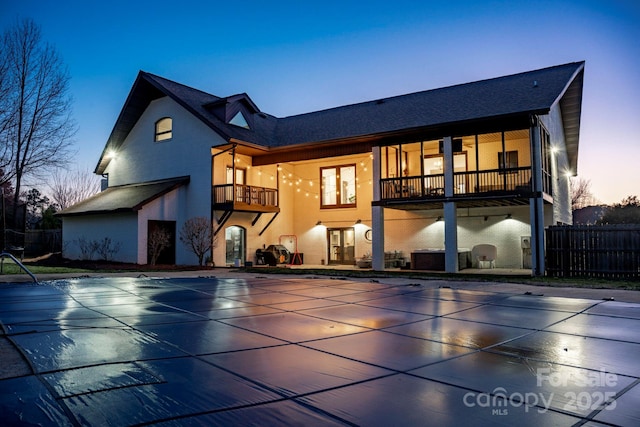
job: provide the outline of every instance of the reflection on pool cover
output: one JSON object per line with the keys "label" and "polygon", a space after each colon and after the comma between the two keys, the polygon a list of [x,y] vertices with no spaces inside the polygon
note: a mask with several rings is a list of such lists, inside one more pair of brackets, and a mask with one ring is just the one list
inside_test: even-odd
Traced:
{"label": "reflection on pool cover", "polygon": [[618,425],[640,424],[640,363],[640,304],[471,291],[425,285],[304,278],[259,277],[236,280],[210,277],[185,279],[123,278],[82,279],[33,284],[0,284],[0,320],[7,337],[28,360],[31,373],[6,374],[0,381],[0,416],[4,425],[167,425],[460,425],[472,419],[476,425],[570,425],[592,421]]}

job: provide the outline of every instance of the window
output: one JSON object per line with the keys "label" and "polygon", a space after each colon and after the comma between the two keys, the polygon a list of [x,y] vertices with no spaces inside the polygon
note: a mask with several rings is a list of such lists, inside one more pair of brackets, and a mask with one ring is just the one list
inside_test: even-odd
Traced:
{"label": "window", "polygon": [[505,152],[498,152],[498,164],[500,169],[514,169],[518,168],[518,151],[507,151]]}
{"label": "window", "polygon": [[[235,183],[238,185],[244,185],[245,183],[245,169],[237,168],[235,168]],[[234,182],[233,179],[233,173],[234,169],[233,166],[227,166],[226,172],[226,176],[227,184],[231,184]]]}
{"label": "window", "polygon": [[325,168],[321,168],[321,208],[346,207],[354,207],[356,204],[356,165],[341,166]]}
{"label": "window", "polygon": [[243,112],[239,112],[229,121],[229,125],[230,124],[248,129],[250,128],[246,119],[242,113]]}
{"label": "window", "polygon": [[157,121],[155,125],[155,142],[167,140],[172,138],[172,118],[166,117]]}

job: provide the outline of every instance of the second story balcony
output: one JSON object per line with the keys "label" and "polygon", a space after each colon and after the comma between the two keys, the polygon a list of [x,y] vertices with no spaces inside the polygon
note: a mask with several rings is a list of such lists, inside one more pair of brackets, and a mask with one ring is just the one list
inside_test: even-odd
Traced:
{"label": "second story balcony", "polygon": [[225,184],[221,185],[214,185],[212,188],[212,208],[215,210],[237,211],[262,213],[271,212],[279,212],[278,201],[278,190],[276,189],[247,185],[235,184]]}
{"label": "second story balcony", "polygon": [[[519,198],[526,199],[532,196],[532,178],[531,167],[519,167],[517,168],[504,168],[492,170],[458,172],[454,172],[454,179],[453,198],[466,199],[481,198],[485,199],[493,196],[497,198]],[[382,201],[404,200],[409,201],[442,201],[445,197],[445,174],[435,174],[433,175],[400,177],[380,179]],[[544,178],[543,186],[550,195],[550,183]]]}

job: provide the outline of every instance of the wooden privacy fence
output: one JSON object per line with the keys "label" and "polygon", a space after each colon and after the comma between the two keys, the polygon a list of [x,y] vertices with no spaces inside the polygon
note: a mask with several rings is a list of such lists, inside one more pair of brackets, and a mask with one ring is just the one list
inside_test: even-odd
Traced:
{"label": "wooden privacy fence", "polygon": [[640,224],[623,225],[585,226],[550,226],[546,232],[546,239],[547,275],[554,277],[572,277],[618,279],[640,279]]}

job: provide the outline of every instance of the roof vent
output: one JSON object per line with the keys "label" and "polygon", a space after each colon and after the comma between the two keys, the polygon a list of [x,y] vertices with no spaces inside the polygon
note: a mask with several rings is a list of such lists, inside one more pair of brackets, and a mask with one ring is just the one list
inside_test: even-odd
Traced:
{"label": "roof vent", "polygon": [[536,88],[538,87],[538,83],[537,80],[534,80],[533,83],[533,87]]}

